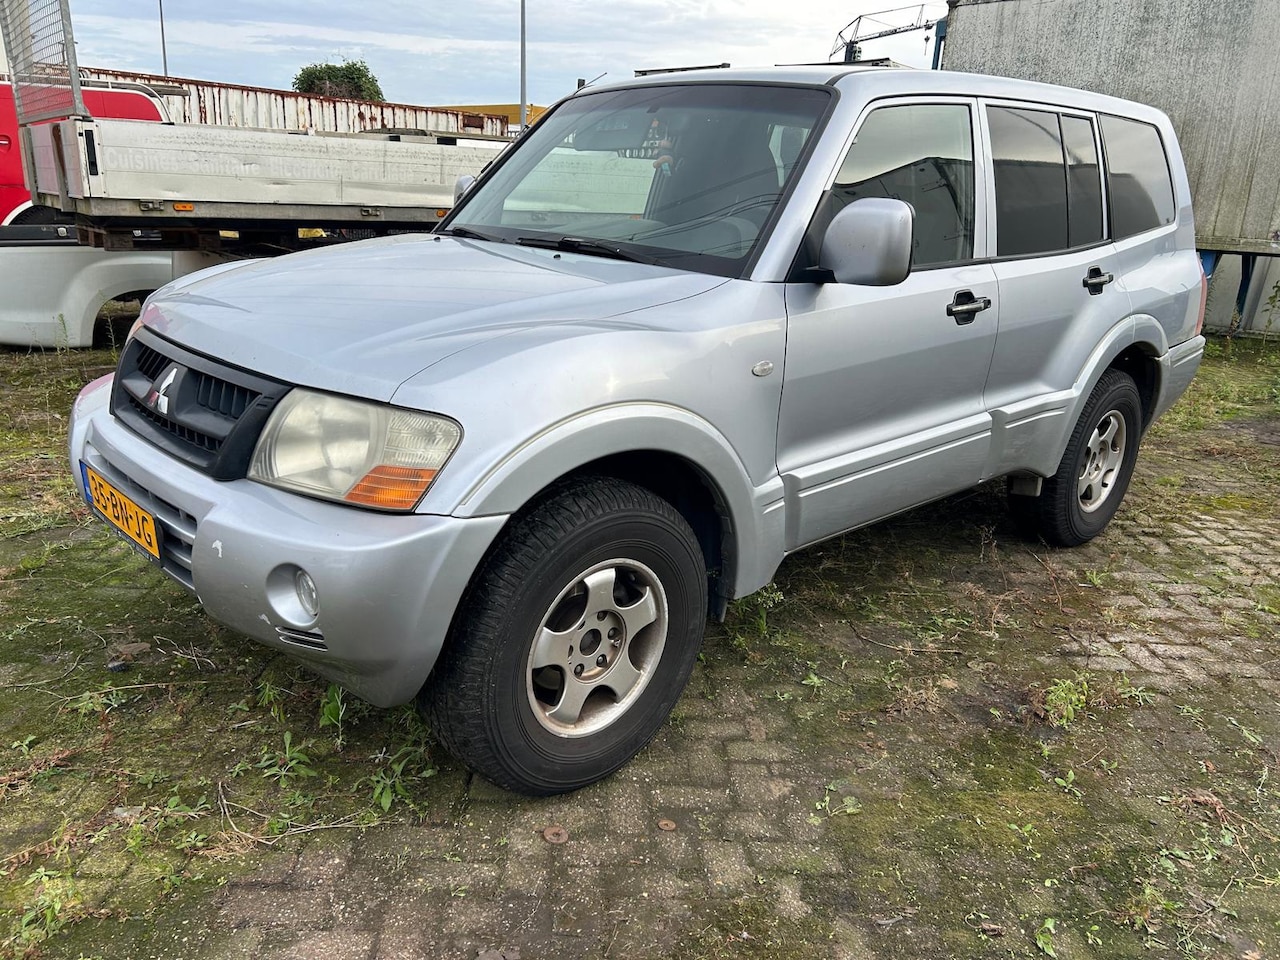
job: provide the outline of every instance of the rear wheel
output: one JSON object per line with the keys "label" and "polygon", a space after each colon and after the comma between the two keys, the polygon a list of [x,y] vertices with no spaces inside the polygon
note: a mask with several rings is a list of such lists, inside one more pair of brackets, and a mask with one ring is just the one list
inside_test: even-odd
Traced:
{"label": "rear wheel", "polygon": [[460,607],[446,649],[419,698],[420,707],[441,742],[470,768],[503,787],[529,794],[554,794],[580,788],[614,772],[652,740],[677,700],[697,658],[707,611],[707,577],[701,548],[690,526],[670,504],[643,488],[607,477],[568,484],[513,522],[472,583]]}
{"label": "rear wheel", "polygon": [[1044,481],[1039,496],[1009,495],[1010,510],[1026,532],[1038,535],[1054,545],[1073,546],[1085,543],[1103,531],[1117,511],[1130,483],[1142,429],[1142,408],[1140,395],[1132,378],[1120,370],[1108,369],[1094,388],[1073,431],[1056,474]]}

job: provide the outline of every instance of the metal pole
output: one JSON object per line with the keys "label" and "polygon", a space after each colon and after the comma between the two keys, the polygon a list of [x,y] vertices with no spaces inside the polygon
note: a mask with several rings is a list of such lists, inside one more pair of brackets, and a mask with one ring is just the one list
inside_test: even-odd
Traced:
{"label": "metal pole", "polygon": [[520,128],[522,132],[527,127],[527,116],[528,104],[526,80],[527,76],[526,39],[526,0],[521,0],[520,5]]}
{"label": "metal pole", "polygon": [[167,48],[166,43],[163,10],[163,0],[158,0],[159,10],[160,28],[162,51],[163,76],[168,76],[167,57]]}

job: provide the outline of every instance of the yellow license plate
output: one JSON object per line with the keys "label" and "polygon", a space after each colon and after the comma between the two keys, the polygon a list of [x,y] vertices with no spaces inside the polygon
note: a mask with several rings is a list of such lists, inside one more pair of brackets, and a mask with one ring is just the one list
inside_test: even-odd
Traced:
{"label": "yellow license plate", "polygon": [[89,493],[92,505],[106,521],[133,541],[154,558],[160,558],[159,542],[154,517],[86,464],[81,463],[86,489]]}

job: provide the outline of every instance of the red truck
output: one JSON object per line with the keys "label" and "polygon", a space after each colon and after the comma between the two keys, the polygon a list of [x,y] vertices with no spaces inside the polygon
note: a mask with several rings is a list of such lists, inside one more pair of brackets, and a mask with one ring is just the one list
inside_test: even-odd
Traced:
{"label": "red truck", "polygon": [[[30,192],[24,182],[13,88],[7,81],[0,81],[0,225],[16,225],[49,223],[58,218],[53,208],[32,206]],[[162,121],[167,119],[162,106],[157,98],[141,90],[85,86],[82,90],[84,105],[92,116],[102,118]]]}

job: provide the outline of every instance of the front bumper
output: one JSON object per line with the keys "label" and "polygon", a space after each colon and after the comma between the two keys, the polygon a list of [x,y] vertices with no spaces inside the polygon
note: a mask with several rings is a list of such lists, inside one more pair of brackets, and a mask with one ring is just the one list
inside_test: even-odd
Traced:
{"label": "front bumper", "polygon": [[[462,519],[444,516],[381,514],[308,499],[247,480],[216,481],[160,451],[117,422],[108,410],[111,376],[90,383],[75,401],[70,428],[70,460],[79,486],[83,481],[79,464],[85,462],[155,516],[162,535],[161,564],[166,573],[195,594],[210,616],[232,629],[285,652],[376,705],[387,706],[411,700],[434,665],[463,592],[474,570],[506,521],[505,515]],[[316,585],[319,613],[312,619],[296,604],[294,570],[306,570]]]}

